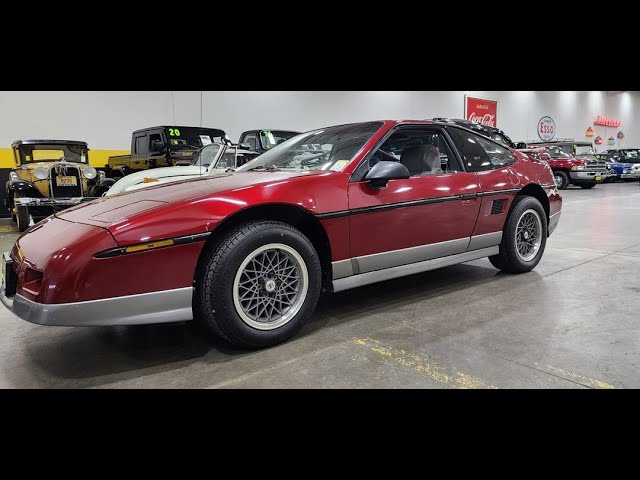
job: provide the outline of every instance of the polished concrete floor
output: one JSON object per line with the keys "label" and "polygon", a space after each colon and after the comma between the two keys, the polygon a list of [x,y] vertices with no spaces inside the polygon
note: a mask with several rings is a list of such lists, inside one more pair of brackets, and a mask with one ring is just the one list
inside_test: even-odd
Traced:
{"label": "polished concrete floor", "polygon": [[[235,351],[220,343],[201,338],[188,323],[126,328],[68,328],[35,326],[20,320],[0,305],[0,388],[64,387],[177,388],[313,387],[319,388],[640,388],[640,188],[637,183],[600,185],[590,191],[571,188],[563,193],[565,202],[559,227],[550,239],[543,260],[533,272],[515,276],[500,274],[485,259],[321,298],[317,314],[297,337],[282,345],[262,351]],[[17,236],[10,222],[0,221],[0,248],[8,250]]]}

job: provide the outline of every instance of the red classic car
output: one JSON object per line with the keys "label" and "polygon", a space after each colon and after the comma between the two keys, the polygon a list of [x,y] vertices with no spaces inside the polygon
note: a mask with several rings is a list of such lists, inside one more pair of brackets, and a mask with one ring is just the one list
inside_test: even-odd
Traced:
{"label": "red classic car", "polygon": [[263,347],[290,338],[312,313],[322,290],[333,292],[485,257],[497,268],[511,274],[532,270],[542,257],[547,238],[559,222],[561,201],[550,166],[459,126],[431,121],[380,121],[330,127],[312,131],[284,142],[236,170],[103,198],[59,213],[31,227],[4,256],[1,299],[21,318],[42,325],[119,325],[198,320],[211,331],[239,347]]}

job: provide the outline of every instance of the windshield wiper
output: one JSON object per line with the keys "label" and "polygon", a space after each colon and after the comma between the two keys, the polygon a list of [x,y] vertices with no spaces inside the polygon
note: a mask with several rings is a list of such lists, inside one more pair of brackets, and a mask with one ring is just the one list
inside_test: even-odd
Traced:
{"label": "windshield wiper", "polygon": [[246,171],[265,170],[277,170],[278,168],[272,165],[270,166],[258,165],[260,166],[253,167],[246,170]]}

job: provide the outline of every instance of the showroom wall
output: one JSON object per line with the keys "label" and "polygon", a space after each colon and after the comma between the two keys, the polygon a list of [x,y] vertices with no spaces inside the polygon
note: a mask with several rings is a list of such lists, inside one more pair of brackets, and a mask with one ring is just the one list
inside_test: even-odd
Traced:
{"label": "showroom wall", "polygon": [[[12,163],[9,148],[11,141],[20,138],[64,138],[86,140],[92,149],[91,160],[94,165],[102,166],[109,155],[125,153],[129,149],[131,132],[136,129],[160,124],[201,125],[224,128],[235,142],[242,130],[254,128],[281,128],[305,130],[337,123],[386,118],[427,118],[435,116],[463,117],[464,111],[464,96],[468,94],[498,100],[497,124],[515,140],[536,139],[536,126],[539,119],[546,115],[553,117],[557,127],[557,137],[587,138],[583,135],[598,114],[624,121],[622,127],[625,135],[622,145],[640,147],[640,119],[636,111],[640,110],[640,92],[609,93],[602,91],[363,91],[348,92],[344,91],[234,91],[174,92],[166,91],[66,92],[0,92],[0,168],[9,168]],[[618,129],[593,127],[604,139],[617,133]]]}

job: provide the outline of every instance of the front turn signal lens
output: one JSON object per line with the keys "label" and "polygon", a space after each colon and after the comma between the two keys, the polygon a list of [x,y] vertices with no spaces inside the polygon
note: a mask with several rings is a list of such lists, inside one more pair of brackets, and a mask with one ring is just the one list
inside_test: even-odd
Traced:
{"label": "front turn signal lens", "polygon": [[145,177],[143,180],[143,183],[148,183],[157,182],[160,181],[156,178],[149,177]]}
{"label": "front turn signal lens", "polygon": [[174,240],[161,240],[163,241],[153,242],[131,246],[125,248],[125,253],[131,253],[143,251],[153,249],[170,246],[174,245]]}

